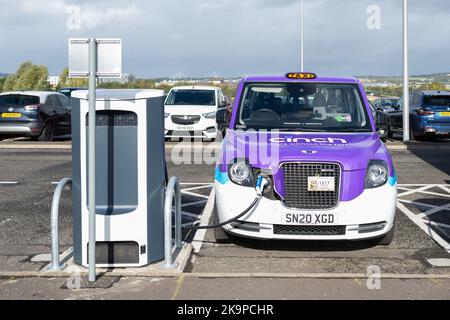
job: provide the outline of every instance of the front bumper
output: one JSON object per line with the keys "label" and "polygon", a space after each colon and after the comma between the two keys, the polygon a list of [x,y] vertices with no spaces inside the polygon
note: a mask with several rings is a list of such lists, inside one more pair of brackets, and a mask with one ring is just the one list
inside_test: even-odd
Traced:
{"label": "front bumper", "polygon": [[[262,198],[258,206],[247,215],[238,221],[250,223],[248,224],[227,225],[223,227],[229,233],[244,237],[262,239],[314,240],[357,240],[375,238],[386,234],[393,226],[396,208],[397,186],[386,184],[380,188],[366,190],[354,200],[346,202],[341,201],[335,209],[329,210],[295,210],[286,208],[281,201]],[[280,234],[276,232],[274,226],[289,226],[282,223],[282,216],[287,213],[336,213],[337,220],[334,226],[339,226],[345,230],[343,234],[335,235],[311,234],[307,235],[293,234]],[[256,196],[255,189],[238,186],[229,181],[224,184],[215,181],[216,193],[216,207],[220,221],[225,221],[232,218],[245,210]],[[367,226],[372,224],[381,227],[371,231]]]}
{"label": "front bumper", "polygon": [[214,139],[217,137],[218,129],[217,123],[215,119],[207,119],[202,116],[198,122],[194,124],[190,125],[182,125],[174,123],[169,116],[165,120],[165,136],[168,137],[186,138],[187,137],[201,137],[210,139]]}

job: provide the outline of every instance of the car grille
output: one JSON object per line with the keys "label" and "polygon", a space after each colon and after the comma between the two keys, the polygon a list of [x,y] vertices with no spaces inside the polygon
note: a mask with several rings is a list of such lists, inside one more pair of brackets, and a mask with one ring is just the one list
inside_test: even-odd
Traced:
{"label": "car grille", "polygon": [[200,116],[198,115],[174,115],[170,117],[173,123],[181,125],[192,125],[198,123],[200,120]]}
{"label": "car grille", "polygon": [[[290,208],[301,209],[330,209],[336,207],[339,201],[339,194],[341,170],[339,164],[325,163],[284,163],[281,167],[284,176],[285,192],[284,205]],[[308,177],[335,177],[335,191],[308,191]]]}
{"label": "car grille", "polygon": [[283,235],[309,235],[326,236],[345,235],[346,231],[346,226],[311,226],[289,225],[274,225],[273,230],[274,234]]}

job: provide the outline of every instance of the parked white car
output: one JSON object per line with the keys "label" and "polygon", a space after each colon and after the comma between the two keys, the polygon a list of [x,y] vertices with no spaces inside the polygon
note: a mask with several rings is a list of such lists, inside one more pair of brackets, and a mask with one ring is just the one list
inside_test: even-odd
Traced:
{"label": "parked white car", "polygon": [[226,108],[226,102],[222,91],[219,87],[205,86],[180,86],[171,89],[165,101],[165,135],[167,138],[172,137],[190,137],[195,136],[210,139],[216,139],[218,132],[218,126],[216,120],[216,114],[219,108]]}

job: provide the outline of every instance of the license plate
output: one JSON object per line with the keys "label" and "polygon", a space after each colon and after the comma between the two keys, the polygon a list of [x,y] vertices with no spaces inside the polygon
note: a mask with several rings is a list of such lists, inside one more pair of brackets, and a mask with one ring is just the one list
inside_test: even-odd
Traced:
{"label": "license plate", "polygon": [[333,177],[308,177],[308,191],[317,191],[321,192],[328,191],[335,191],[335,178]]}
{"label": "license plate", "polygon": [[2,118],[19,118],[21,117],[21,113],[2,113]]}
{"label": "license plate", "polygon": [[193,128],[193,126],[179,126],[178,125],[177,130],[186,131],[191,131],[195,130]]}
{"label": "license plate", "polygon": [[439,114],[441,115],[439,116],[450,117],[450,112],[440,112]]}
{"label": "license plate", "polygon": [[337,214],[333,213],[284,213],[282,216],[282,224],[287,225],[337,225],[338,221],[337,220]]}

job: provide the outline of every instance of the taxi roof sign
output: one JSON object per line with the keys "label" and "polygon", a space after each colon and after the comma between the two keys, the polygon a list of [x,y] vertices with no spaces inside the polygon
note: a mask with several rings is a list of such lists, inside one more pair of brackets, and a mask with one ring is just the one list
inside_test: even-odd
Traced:
{"label": "taxi roof sign", "polygon": [[286,76],[287,78],[292,79],[313,79],[317,78],[317,75],[315,73],[303,72],[293,72],[291,73],[287,73]]}

